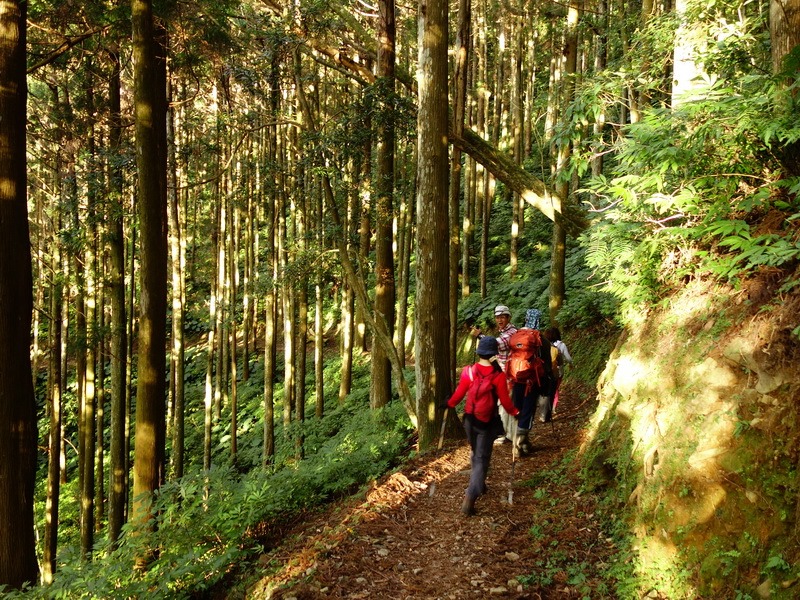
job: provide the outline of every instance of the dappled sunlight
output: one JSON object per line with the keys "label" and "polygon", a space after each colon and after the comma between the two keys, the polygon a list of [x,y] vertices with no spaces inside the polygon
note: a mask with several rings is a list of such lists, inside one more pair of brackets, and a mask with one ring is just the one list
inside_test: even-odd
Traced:
{"label": "dappled sunlight", "polygon": [[713,289],[708,292],[704,289],[699,289],[691,284],[684,288],[683,293],[673,296],[670,300],[670,327],[679,328],[683,328],[692,320],[698,318],[707,318],[709,313],[713,308]]}

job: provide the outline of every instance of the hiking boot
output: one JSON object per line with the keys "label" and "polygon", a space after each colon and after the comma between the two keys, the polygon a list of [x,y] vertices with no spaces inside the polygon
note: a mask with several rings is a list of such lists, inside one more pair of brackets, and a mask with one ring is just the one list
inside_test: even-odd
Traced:
{"label": "hiking boot", "polygon": [[471,516],[475,514],[475,499],[465,495],[465,498],[462,504],[461,511],[465,516]]}

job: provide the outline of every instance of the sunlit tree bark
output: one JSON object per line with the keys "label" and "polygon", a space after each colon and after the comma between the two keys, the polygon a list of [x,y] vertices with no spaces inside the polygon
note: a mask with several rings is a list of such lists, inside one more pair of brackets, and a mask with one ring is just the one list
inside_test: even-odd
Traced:
{"label": "sunlit tree bark", "polygon": [[[164,477],[164,455],[166,379],[165,355],[166,347],[167,264],[166,171],[166,95],[163,57],[159,60],[151,0],[132,0],[136,158],[138,178],[138,211],[141,236],[140,303],[140,319],[138,339],[138,379],[136,399],[136,423],[132,521],[137,529],[152,528],[151,515],[153,494],[160,486]],[[148,562],[149,557],[139,556],[139,564]]]}
{"label": "sunlit tree bark", "polygon": [[420,450],[431,448],[437,435],[437,404],[446,399],[451,391],[452,378],[449,342],[450,316],[446,308],[449,302],[448,219],[448,148],[447,144],[448,116],[447,58],[448,44],[448,0],[420,0],[418,7],[418,42],[419,54],[417,78],[419,97],[417,128],[418,161],[417,220],[426,226],[417,228],[417,252],[415,330],[416,414],[418,421]]}

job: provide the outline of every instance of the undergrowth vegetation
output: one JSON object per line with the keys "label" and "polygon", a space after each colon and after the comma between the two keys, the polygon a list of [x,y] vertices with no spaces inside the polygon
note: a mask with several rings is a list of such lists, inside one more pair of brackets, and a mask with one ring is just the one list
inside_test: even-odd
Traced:
{"label": "undergrowth vegetation", "polygon": [[[239,454],[235,463],[230,462],[230,448],[222,441],[215,450],[212,469],[202,471],[202,421],[190,427],[192,415],[187,418],[187,456],[194,456],[194,463],[182,478],[164,483],[154,498],[154,531],[126,529],[120,547],[112,550],[102,538],[96,545],[96,561],[82,561],[78,555],[77,523],[76,480],[64,486],[61,512],[62,551],[59,556],[59,575],[51,586],[32,588],[26,592],[8,593],[3,597],[80,598],[188,598],[214,587],[222,580],[254,561],[270,542],[273,527],[334,499],[350,495],[408,457],[413,427],[399,401],[379,410],[368,410],[369,371],[367,362],[359,359],[354,375],[353,392],[345,403],[328,405],[324,419],[308,419],[302,430],[308,447],[306,459],[295,460],[295,431],[276,426],[277,446],[275,464],[269,469],[260,468],[263,412],[260,405],[263,381],[260,369],[254,368],[249,381],[240,386]],[[186,397],[197,406],[202,379],[192,379]],[[135,569],[136,560],[153,547],[157,550],[146,570]],[[190,363],[205,362],[204,352],[190,352]]]}

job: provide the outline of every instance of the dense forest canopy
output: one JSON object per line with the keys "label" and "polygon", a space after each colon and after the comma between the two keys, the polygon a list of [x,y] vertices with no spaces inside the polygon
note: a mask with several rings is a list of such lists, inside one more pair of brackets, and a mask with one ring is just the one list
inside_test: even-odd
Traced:
{"label": "dense forest canopy", "polygon": [[[419,4],[261,0],[69,2],[11,0],[0,5],[0,527],[0,586],[40,585],[54,596],[79,588],[88,597],[138,596],[148,589],[175,596],[215,584],[262,523],[351,490],[396,462],[412,435],[420,452],[435,446],[457,367],[469,360],[469,325],[486,322],[495,303],[510,305],[517,320],[533,305],[567,333],[603,321],[623,327],[693,278],[708,277],[734,285],[754,272],[791,270],[798,260],[800,1],[586,0],[535,2],[524,0],[421,0]],[[782,284],[788,294],[799,282],[792,277]]]}

